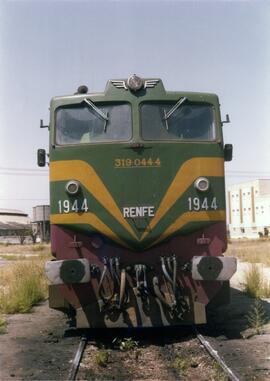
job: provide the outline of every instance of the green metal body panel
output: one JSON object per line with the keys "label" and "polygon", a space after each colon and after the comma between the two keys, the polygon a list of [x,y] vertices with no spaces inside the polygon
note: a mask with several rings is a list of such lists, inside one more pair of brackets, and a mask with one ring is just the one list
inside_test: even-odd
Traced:
{"label": "green metal body panel", "polygon": [[[161,79],[155,88],[141,90],[137,93],[116,88],[110,81],[104,93],[84,94],[52,98],[51,102],[50,139],[50,163],[70,161],[83,162],[92,168],[109,193],[121,212],[124,207],[141,206],[153,206],[156,213],[178,172],[189,161],[198,158],[219,158],[223,160],[223,151],[222,128],[220,116],[218,97],[214,94],[181,92],[165,92]],[[100,102],[129,102],[132,108],[132,126],[133,132],[132,139],[127,142],[94,143],[63,146],[57,146],[55,142],[55,111],[61,106],[81,103],[86,97],[96,104]],[[147,101],[177,101],[184,96],[191,102],[205,102],[214,106],[216,129],[216,142],[142,141],[140,129],[140,104]],[[188,199],[198,197],[202,202],[206,195],[197,191],[194,187],[194,182],[188,180],[184,192],[163,215],[153,229],[149,226],[152,218],[126,219],[134,234],[130,233],[121,221],[117,220],[111,209],[103,206],[96,194],[90,191],[88,187],[82,184],[82,192],[76,197],[81,204],[86,197],[88,204],[89,212],[96,216],[130,249],[142,251],[156,243],[163,232],[167,229],[183,214],[189,212]],[[52,175],[50,184],[51,188],[51,216],[59,215],[59,201],[69,200],[71,206],[75,197],[66,195],[65,187],[69,178],[55,181]],[[216,196],[217,202],[217,211],[225,211],[224,186],[224,177],[222,171],[220,176],[210,176],[211,187],[206,196],[211,200]],[[190,218],[182,227],[171,234],[187,234],[211,223],[211,219],[197,221]],[[83,223],[79,219],[68,226],[77,231],[91,234],[98,231],[96,227]],[[77,174],[75,170],[73,174],[69,179],[77,179]],[[134,144],[143,144],[142,148],[134,148]],[[197,163],[190,170],[197,169],[201,172]],[[77,171],[84,171],[78,164]],[[155,163],[150,166],[146,163]],[[202,171],[201,176],[205,175]]]}

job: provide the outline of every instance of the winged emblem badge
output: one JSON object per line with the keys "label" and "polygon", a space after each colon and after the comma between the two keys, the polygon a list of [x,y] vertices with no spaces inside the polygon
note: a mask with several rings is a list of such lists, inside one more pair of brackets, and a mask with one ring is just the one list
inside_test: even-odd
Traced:
{"label": "winged emblem badge", "polygon": [[121,89],[136,91],[140,90],[142,88],[146,89],[147,88],[153,88],[158,84],[159,80],[160,79],[149,79],[145,80],[139,77],[135,74],[131,76],[126,80],[111,80],[111,82],[116,88]]}

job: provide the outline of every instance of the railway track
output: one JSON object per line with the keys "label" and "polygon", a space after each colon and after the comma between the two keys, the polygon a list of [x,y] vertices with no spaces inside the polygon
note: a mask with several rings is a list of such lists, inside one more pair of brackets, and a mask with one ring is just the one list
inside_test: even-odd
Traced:
{"label": "railway track", "polygon": [[218,353],[206,339],[204,336],[197,332],[196,331],[196,336],[199,341],[207,351],[210,355],[218,364],[223,370],[226,375],[227,375],[229,380],[234,381],[240,381],[240,380],[232,370],[225,362],[222,358]]}
{"label": "railway track", "polygon": [[[214,360],[223,371],[226,376],[228,380],[235,381],[241,381],[238,377],[233,371],[225,362],[222,358],[205,337],[195,329],[194,338],[195,336],[198,342],[207,352]],[[85,349],[87,348],[88,340],[87,336],[82,336],[80,339],[77,350],[71,363],[71,366],[68,377],[67,381],[75,381],[79,372],[80,366],[83,356]],[[177,379],[179,378],[174,378]]]}
{"label": "railway track", "polygon": [[82,336],[80,339],[78,347],[74,357],[72,361],[72,363],[67,380],[68,381],[75,381],[79,369],[83,354],[87,344],[87,340],[88,341],[86,336]]}

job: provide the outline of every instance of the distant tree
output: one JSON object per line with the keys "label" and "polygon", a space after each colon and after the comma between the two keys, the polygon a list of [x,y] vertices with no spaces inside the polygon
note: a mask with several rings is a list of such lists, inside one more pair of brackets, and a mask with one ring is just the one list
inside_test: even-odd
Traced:
{"label": "distant tree", "polygon": [[26,238],[26,236],[25,231],[27,230],[21,229],[20,230],[16,230],[15,234],[19,239],[20,244],[23,245]]}
{"label": "distant tree", "polygon": [[33,231],[31,228],[30,233],[31,234],[29,234],[32,240],[32,243],[35,244],[37,239],[37,231]]}
{"label": "distant tree", "polygon": [[16,235],[19,239],[20,244],[23,245],[28,235],[29,237],[31,230],[32,229],[27,228],[23,228],[21,229],[16,229],[15,232],[15,237]]}

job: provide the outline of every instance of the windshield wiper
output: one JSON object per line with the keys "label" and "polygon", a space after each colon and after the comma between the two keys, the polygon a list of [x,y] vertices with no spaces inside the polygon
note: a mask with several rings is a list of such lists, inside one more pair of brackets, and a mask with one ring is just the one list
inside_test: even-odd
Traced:
{"label": "windshield wiper", "polygon": [[166,124],[166,128],[168,131],[168,123],[167,121],[174,112],[188,99],[185,97],[181,97],[183,98],[180,98],[178,102],[166,113],[165,108],[164,111],[164,119]]}
{"label": "windshield wiper", "polygon": [[104,132],[106,132],[106,130],[107,122],[109,121],[108,114],[109,113],[105,113],[96,106],[91,100],[84,98],[83,101],[95,111],[105,122],[104,123]]}

